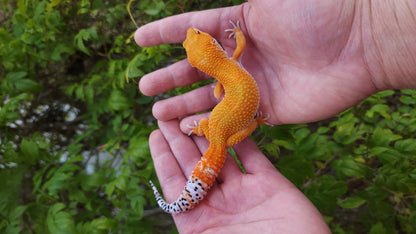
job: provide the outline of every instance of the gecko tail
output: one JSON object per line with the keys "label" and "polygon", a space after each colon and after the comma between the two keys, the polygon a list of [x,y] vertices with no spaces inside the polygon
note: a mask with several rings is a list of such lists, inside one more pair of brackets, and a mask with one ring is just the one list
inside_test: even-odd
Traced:
{"label": "gecko tail", "polygon": [[218,147],[217,150],[213,147],[210,146],[207,151],[195,167],[195,168],[191,175],[188,179],[181,194],[179,196],[177,200],[171,203],[168,203],[164,200],[154,184],[150,180],[149,182],[153,190],[157,202],[160,208],[168,213],[180,213],[188,211],[195,207],[203,200],[211,186],[212,186],[216,178],[224,163],[226,154],[226,147]]}
{"label": "gecko tail", "polygon": [[206,195],[209,188],[208,186],[203,186],[202,182],[198,178],[194,177],[188,180],[183,191],[177,200],[171,203],[167,203],[162,197],[153,183],[149,181],[153,190],[156,200],[159,206],[163,210],[168,213],[180,213],[188,211],[194,208]]}

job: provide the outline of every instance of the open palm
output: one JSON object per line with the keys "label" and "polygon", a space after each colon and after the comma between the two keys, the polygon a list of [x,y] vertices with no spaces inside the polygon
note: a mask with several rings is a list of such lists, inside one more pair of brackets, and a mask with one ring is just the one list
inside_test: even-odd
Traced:
{"label": "open palm", "polygon": [[[195,27],[210,34],[221,42],[226,51],[231,54],[236,45],[224,30],[231,27],[228,20],[239,21],[243,31],[247,38],[247,46],[242,57],[241,63],[253,76],[259,85],[261,96],[260,110],[270,115],[269,122],[273,124],[306,122],[318,120],[329,117],[344,110],[370,95],[378,91],[367,68],[355,6],[355,1],[296,0],[290,1],[264,0],[253,0],[239,6],[184,14],[166,18],[146,25],[137,30],[135,40],[141,46],[152,46],[165,43],[177,43],[185,40],[186,30],[190,27]],[[323,233],[328,231],[319,213],[304,196],[273,167],[250,140],[246,140],[234,147],[248,174],[243,174],[233,160],[228,157],[218,179],[220,183],[214,186],[200,205],[188,213],[173,215],[179,231],[184,233],[201,232],[255,231],[259,232],[288,233]],[[153,132],[150,138],[150,147],[155,166],[166,200],[173,201],[183,189],[186,179],[207,147],[207,142],[199,137],[188,138],[184,133],[190,131],[184,127],[197,117],[187,117],[196,113],[211,109],[219,101],[213,96],[213,86],[209,85],[185,94],[157,102],[153,108],[153,114],[159,121],[160,130]],[[177,87],[186,86],[208,77],[192,67],[184,60],[144,76],[140,82],[140,90],[147,95],[155,95]],[[179,124],[178,118],[186,117]]]}
{"label": "open palm", "polygon": [[[183,42],[188,27],[195,27],[209,33],[220,41],[230,55],[235,47],[235,43],[224,30],[231,27],[228,20],[239,21],[248,40],[241,63],[255,78],[260,88],[261,98],[260,111],[271,115],[269,122],[274,124],[308,122],[327,118],[348,108],[377,91],[364,61],[364,54],[360,39],[360,29],[357,24],[354,1],[271,1],[254,1],[238,6],[184,14],[163,19],[141,27],[136,33],[136,42],[142,46],[152,46],[157,44]],[[142,77],[140,88],[145,95],[154,95],[178,87],[188,85],[207,77],[193,68],[185,60]],[[218,102],[212,94],[212,86],[207,86],[186,94],[158,102],[153,109],[154,116],[161,120],[167,120],[210,109]]]}
{"label": "open palm", "polygon": [[[224,167],[218,178],[219,183],[213,186],[204,201],[188,213],[174,214],[173,217],[180,233],[231,233],[244,233],[256,231],[263,233],[302,233],[306,230],[310,233],[328,233],[328,228],[317,210],[299,190],[278,172],[249,138],[234,147],[234,148],[245,168],[247,174],[242,173],[237,164],[232,157],[227,157]],[[150,138],[150,147],[155,166],[165,197],[169,201],[176,199],[186,181],[186,175],[190,174],[201,155],[208,148],[208,142],[202,137],[189,138],[180,131],[178,119],[166,122],[159,121],[160,130],[153,132]]]}

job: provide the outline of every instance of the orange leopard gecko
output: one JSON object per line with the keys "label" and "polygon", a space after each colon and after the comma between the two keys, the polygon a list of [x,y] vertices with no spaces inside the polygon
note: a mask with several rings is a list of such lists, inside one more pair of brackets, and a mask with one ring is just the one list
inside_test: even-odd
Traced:
{"label": "orange leopard gecko", "polygon": [[224,164],[228,147],[235,145],[251,134],[258,126],[266,123],[262,116],[258,114],[259,98],[259,90],[255,81],[251,75],[243,68],[239,62],[240,57],[246,44],[245,38],[237,21],[237,25],[230,21],[234,28],[225,30],[233,32],[229,36],[235,36],[237,46],[231,59],[226,53],[215,39],[208,34],[194,28],[188,29],[186,39],[182,44],[186,50],[189,63],[193,66],[217,79],[218,83],[214,90],[214,95],[218,99],[225,93],[221,102],[215,106],[210,115],[209,119],[202,119],[199,124],[192,128],[191,133],[206,137],[210,143],[206,152],[195,167],[184,188],[178,199],[172,203],[167,203],[161,196],[156,188],[150,180],[150,182],[159,206],[167,213],[179,213],[187,211],[193,208],[206,196],[207,192],[213,184],[216,178]]}

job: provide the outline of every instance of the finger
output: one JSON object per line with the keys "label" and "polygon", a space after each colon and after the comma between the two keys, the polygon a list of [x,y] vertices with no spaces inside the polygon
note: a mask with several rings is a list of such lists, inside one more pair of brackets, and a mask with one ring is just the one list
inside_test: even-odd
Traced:
{"label": "finger", "polygon": [[218,102],[213,93],[213,89],[211,84],[206,86],[205,86],[181,95],[172,97],[168,99],[160,101],[154,104],[153,109],[153,114],[156,119],[160,120],[165,121],[185,116],[199,112],[205,111],[213,108]]}
{"label": "finger", "polygon": [[[186,176],[183,174],[190,174],[193,166],[200,156],[199,151],[190,138],[186,137],[182,137],[183,135],[180,131],[178,132],[175,126],[175,121],[168,123],[159,123],[163,130],[157,130],[152,133],[149,138],[150,151],[154,162],[156,172],[158,176],[160,184],[164,192],[165,198],[170,201],[176,199],[186,181]],[[182,147],[179,153],[178,151],[178,147]],[[194,159],[192,159],[192,155],[194,155]],[[173,140],[174,137],[177,140]],[[186,152],[187,154],[181,152]]]}
{"label": "finger", "polygon": [[214,36],[220,34],[220,33],[225,35],[222,31],[224,24],[229,24],[228,21],[232,20],[236,21],[238,19],[237,14],[241,14],[241,10],[237,9],[242,5],[233,7],[223,8],[187,13],[168,17],[145,25],[136,30],[135,36],[135,40],[138,45],[144,47],[153,46],[161,44],[174,43],[178,43],[184,41],[187,29],[191,27],[198,28]]}
{"label": "finger", "polygon": [[153,96],[167,91],[178,87],[182,87],[209,78],[209,76],[201,72],[196,69],[191,67],[187,60],[183,60],[176,63],[165,68],[160,69],[148,74],[144,76],[140,79],[139,88],[142,93],[148,96]]}
{"label": "finger", "polygon": [[256,145],[250,138],[247,138],[233,147],[247,174],[253,174],[257,173],[261,171],[270,170],[276,170],[274,166],[271,163],[259,149]]}
{"label": "finger", "polygon": [[186,178],[190,175],[196,164],[199,160],[201,156],[200,152],[198,148],[192,139],[181,131],[179,127],[179,120],[172,120],[166,122],[162,121],[158,121],[158,124],[163,134],[169,145],[172,152],[176,159],[178,165]]}
{"label": "finger", "polygon": [[179,166],[177,164],[175,157],[171,151],[167,142],[160,130],[154,130],[149,137],[149,141],[150,149],[155,169],[162,189],[166,200],[170,201],[176,199],[174,194],[180,193],[180,190],[175,187],[182,188],[181,184],[183,185],[186,181]]}

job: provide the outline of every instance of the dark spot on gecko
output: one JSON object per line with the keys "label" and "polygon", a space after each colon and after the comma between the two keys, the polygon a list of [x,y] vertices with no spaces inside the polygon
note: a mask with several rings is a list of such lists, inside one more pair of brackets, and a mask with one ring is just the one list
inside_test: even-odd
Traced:
{"label": "dark spot on gecko", "polygon": [[220,46],[223,50],[224,49],[221,42],[219,41],[216,42],[220,45]]}

